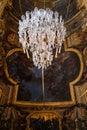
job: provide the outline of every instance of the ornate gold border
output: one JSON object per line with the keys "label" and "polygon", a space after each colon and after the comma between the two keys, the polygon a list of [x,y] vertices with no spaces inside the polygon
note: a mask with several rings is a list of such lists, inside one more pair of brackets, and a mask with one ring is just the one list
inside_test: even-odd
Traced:
{"label": "ornate gold border", "polygon": [[41,115],[47,119],[45,120],[49,119],[49,115],[53,115],[53,117],[56,117],[58,119],[59,123],[59,130],[62,130],[62,117],[57,113],[59,112],[49,111],[35,111],[33,112],[26,117],[27,123],[27,130],[30,130],[29,125],[30,121],[29,123],[29,119],[32,117],[36,117],[37,118],[41,116]]}
{"label": "ornate gold border", "polygon": [[[78,77],[73,81],[69,83],[70,87],[71,99],[71,101],[57,102],[36,102],[22,101],[18,101],[17,98],[18,90],[19,86],[18,86],[17,82],[16,82],[12,79],[11,79],[9,75],[7,65],[5,61],[5,73],[9,81],[14,85],[13,104],[21,106],[34,106],[32,107],[39,106],[37,107],[43,106],[47,106],[52,107],[50,106],[57,107],[64,107],[74,105],[76,103],[75,98],[74,86],[80,79],[81,78],[84,67],[83,63],[83,59],[81,54],[79,50],[72,48],[68,48],[66,42],[67,44],[67,40],[66,40],[64,45],[65,51],[68,51],[76,53],[78,55],[80,62],[80,71]],[[13,54],[14,52],[18,51],[22,51],[22,49],[20,48],[17,48],[10,50],[7,54],[6,58]]]}
{"label": "ornate gold border", "polygon": [[80,0],[82,3],[86,8],[87,10],[87,1],[85,0]]}
{"label": "ornate gold border", "polygon": [[78,55],[80,62],[80,71],[78,77],[76,79],[69,83],[70,87],[71,97],[73,102],[75,103],[75,101],[76,103],[75,98],[74,85],[79,81],[82,75],[84,69],[83,58],[79,50],[72,48],[68,48],[67,44],[67,40],[66,40],[64,45],[65,51],[68,51],[76,53]]}
{"label": "ornate gold border", "polygon": [[[7,78],[10,82],[11,83],[15,85],[17,85],[17,82],[15,81],[11,78],[10,77],[8,71],[8,69],[7,64],[5,59],[4,63],[4,67],[5,73]],[[11,50],[7,53],[6,58],[13,54],[14,53],[18,51],[24,51],[20,48],[16,48]]]}
{"label": "ornate gold border", "polygon": [[2,93],[2,89],[0,87],[0,99],[1,101]]}

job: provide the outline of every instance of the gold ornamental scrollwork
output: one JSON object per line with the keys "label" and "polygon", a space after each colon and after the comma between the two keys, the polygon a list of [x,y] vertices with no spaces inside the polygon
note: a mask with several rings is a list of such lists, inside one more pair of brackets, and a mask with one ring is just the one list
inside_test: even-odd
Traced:
{"label": "gold ornamental scrollwork", "polygon": [[87,65],[87,46],[83,51],[84,58],[86,67]]}

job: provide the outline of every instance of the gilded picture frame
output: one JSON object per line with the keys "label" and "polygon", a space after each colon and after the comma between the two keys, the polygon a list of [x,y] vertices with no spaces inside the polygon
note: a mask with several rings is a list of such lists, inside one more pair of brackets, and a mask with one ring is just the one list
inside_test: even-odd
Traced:
{"label": "gilded picture frame", "polygon": [[[68,48],[66,42],[68,41],[66,41],[64,45],[64,48],[65,52],[73,52],[78,56],[80,63],[80,70],[78,75],[76,79],[71,82],[69,82],[69,86],[71,99],[70,101],[62,101],[62,102],[60,101],[56,102],[58,101],[50,102],[44,102],[46,101],[39,102],[25,101],[21,101],[17,100],[17,97],[19,89],[19,84],[15,81],[9,76],[7,63],[5,61],[5,67],[4,65],[5,71],[5,72],[7,79],[11,82],[9,83],[13,84],[14,89],[13,96],[13,104],[20,106],[26,106],[30,107],[28,106],[33,107],[31,106],[36,107],[41,107],[45,106],[50,107],[64,107],[74,105],[76,103],[75,94],[74,86],[80,79],[81,78],[84,67],[83,60],[82,56],[79,50],[72,48]],[[6,59],[11,55],[16,52],[20,52],[24,51],[20,48],[16,48],[11,50],[7,53]]]}

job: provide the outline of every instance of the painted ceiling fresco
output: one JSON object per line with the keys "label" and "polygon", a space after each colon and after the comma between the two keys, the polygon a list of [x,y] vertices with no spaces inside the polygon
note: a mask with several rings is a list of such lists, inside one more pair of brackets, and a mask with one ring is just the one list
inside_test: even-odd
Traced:
{"label": "painted ceiling fresco", "polygon": [[[19,87],[18,95],[17,96],[17,100],[22,101],[33,101],[35,102],[42,101],[42,93],[41,74],[41,70],[39,70],[34,66],[32,61],[31,59],[27,59],[25,55],[21,52],[22,53],[17,52],[7,57],[8,52],[13,49],[17,48],[21,48],[21,46],[18,39],[18,22],[20,18],[21,15],[27,10],[33,10],[35,6],[35,1],[38,6],[38,8],[43,8],[39,4],[42,1],[20,0],[10,1],[10,6],[7,6],[4,11],[3,15],[5,20],[5,32],[4,36],[0,35],[1,41],[1,50],[2,52],[2,49],[4,54],[1,54],[1,59],[6,56],[6,60],[8,71],[10,77],[11,78],[18,83]],[[63,53],[57,58],[59,59],[54,60],[53,64],[45,70],[45,101],[50,102],[50,101],[55,102],[55,101],[59,102],[64,101],[69,101],[71,100],[70,87],[69,83],[78,77],[80,69],[80,63],[79,58],[77,54],[73,52],[66,52],[63,48]],[[79,10],[78,7],[78,1],[76,0],[60,0],[55,2],[55,0],[54,0],[55,4],[51,3],[53,1],[50,1],[50,5],[52,10],[57,10],[63,17],[66,22],[70,19],[74,17]],[[75,25],[79,26],[76,24],[72,24],[74,25],[70,28],[71,32],[73,28],[77,29],[74,33],[78,35],[77,36],[75,35],[78,41],[79,42],[75,41],[74,34],[69,37],[65,38],[67,39],[67,44],[70,45],[69,48],[74,48],[80,51],[84,59],[86,59],[86,52],[85,48],[87,48],[87,41],[86,36],[87,38],[87,32],[83,32],[80,27],[78,30]],[[1,72],[1,77],[6,83],[10,84],[9,82],[5,80],[6,79],[8,80],[9,77],[6,77],[5,74],[3,66],[4,66],[4,61],[3,61],[0,68]],[[87,72],[87,66],[85,61],[85,69],[81,80],[81,84],[86,78]],[[48,7],[49,0],[46,3],[46,7]],[[71,40],[69,39],[73,39],[73,41]]]}
{"label": "painted ceiling fresco", "polygon": [[[44,101],[51,102],[71,101],[71,96],[70,87],[69,83],[76,79],[78,76],[80,72],[80,62],[79,58],[77,54],[73,52],[63,52],[58,58],[53,61],[52,65],[48,67],[45,71],[45,88]],[[17,100],[22,101],[34,101],[39,102],[43,101],[42,90],[42,80],[41,69],[39,69],[33,65],[32,57],[31,59],[28,59],[24,53],[22,52],[15,52],[7,57],[6,61],[8,70],[9,77],[15,81],[19,84],[19,87]],[[75,67],[76,66],[78,67]]]}
{"label": "painted ceiling fresco", "polygon": [[[81,86],[87,86],[87,25],[84,29],[81,22],[85,20],[83,17],[87,16],[82,13],[84,8],[78,8],[78,2],[83,0],[46,0],[46,6],[53,10],[57,10],[63,17],[68,31],[67,32],[68,34],[66,38],[66,44],[68,48],[66,50],[63,46],[62,51],[58,58],[53,61],[52,65],[48,67],[45,71],[45,90],[44,101],[42,95],[42,79],[41,70],[39,70],[33,65],[32,58],[28,59],[26,55],[23,53],[22,48],[19,42],[18,37],[18,22],[21,15],[25,13],[26,10],[33,10],[35,6],[42,9],[44,0],[0,0],[0,9],[2,4],[3,6],[5,1],[6,7],[0,10],[0,103],[3,105],[0,104],[0,130],[11,130],[9,129],[18,130],[23,130],[27,129],[38,130],[38,129],[43,130],[74,130],[77,128],[83,130],[87,130],[87,102],[84,104],[78,103],[78,99],[76,104],[69,104],[72,99],[73,95],[70,93],[75,90]],[[87,101],[87,95],[83,97]],[[1,18],[2,11],[4,13]],[[68,104],[64,106],[65,102]],[[57,104],[59,101],[59,105]],[[77,93],[74,94],[77,95]]]}

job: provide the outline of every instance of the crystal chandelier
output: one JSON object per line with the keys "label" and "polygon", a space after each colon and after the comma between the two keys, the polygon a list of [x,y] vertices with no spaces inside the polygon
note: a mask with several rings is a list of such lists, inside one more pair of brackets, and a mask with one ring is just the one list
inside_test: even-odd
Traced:
{"label": "crystal chandelier", "polygon": [[[28,58],[31,56],[29,56],[30,52],[32,53],[32,57],[35,67],[36,65],[39,69],[42,68],[42,75],[44,75],[44,71],[43,70],[47,68],[52,62],[54,57],[58,57],[57,56],[57,54],[61,52],[61,48],[65,38],[66,32],[66,28],[64,26],[64,22],[61,15],[60,17],[59,14],[59,13],[55,11],[56,12],[54,12],[48,8],[46,9],[41,9],[35,8],[34,11],[31,12],[27,11],[25,15],[22,15],[21,20],[19,22],[19,40],[23,47],[24,54],[25,53],[26,53]],[[44,82],[41,83],[43,83],[43,92],[44,90]],[[55,56],[53,52],[55,49]],[[42,78],[42,82],[44,80],[44,78]]]}

